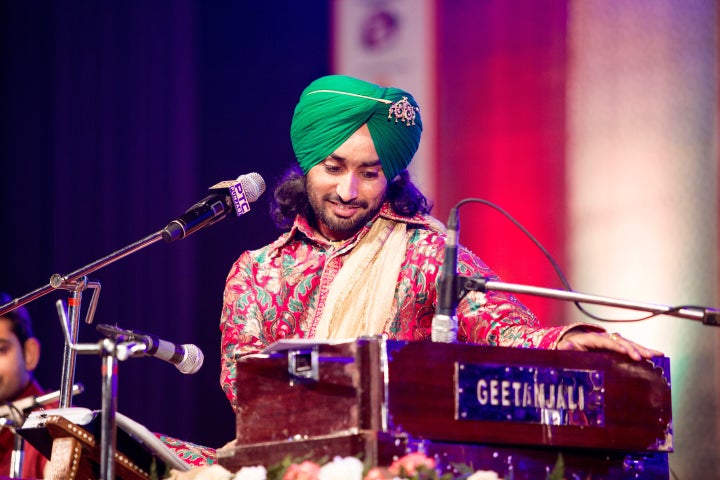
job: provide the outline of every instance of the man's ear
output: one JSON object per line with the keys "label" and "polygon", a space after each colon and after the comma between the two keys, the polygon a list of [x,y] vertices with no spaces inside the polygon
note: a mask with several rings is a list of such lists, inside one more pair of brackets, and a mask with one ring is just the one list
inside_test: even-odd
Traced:
{"label": "man's ear", "polygon": [[41,349],[39,341],[36,338],[32,337],[26,340],[24,344],[24,355],[26,366],[27,371],[34,371],[39,363],[40,357],[40,351]]}

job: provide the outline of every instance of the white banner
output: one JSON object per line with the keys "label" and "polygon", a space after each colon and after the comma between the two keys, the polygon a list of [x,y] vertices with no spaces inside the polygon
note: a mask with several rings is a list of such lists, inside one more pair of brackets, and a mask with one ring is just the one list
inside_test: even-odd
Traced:
{"label": "white banner", "polygon": [[436,149],[435,80],[434,74],[435,0],[335,0],[333,4],[333,68],[335,73],[353,76],[381,85],[401,88],[411,92],[420,105],[423,122],[423,135],[420,147],[410,167],[413,180],[429,199],[433,199],[435,191],[434,177]]}

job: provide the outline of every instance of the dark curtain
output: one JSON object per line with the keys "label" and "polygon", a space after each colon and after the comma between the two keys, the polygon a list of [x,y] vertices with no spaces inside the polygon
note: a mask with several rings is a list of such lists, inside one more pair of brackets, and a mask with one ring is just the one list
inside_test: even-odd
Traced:
{"label": "dark curtain", "polygon": [[[33,2],[4,2],[0,4],[1,68],[0,73],[1,143],[0,206],[0,288],[16,298],[47,284],[52,273],[67,274],[157,231],[204,196],[210,185],[253,171],[263,176],[269,188],[293,158],[288,134],[292,110],[302,88],[315,77],[328,73],[329,2],[197,2],[168,0],[148,2],[61,2],[41,5]],[[217,448],[234,437],[234,416],[219,386],[219,319],[225,275],[241,251],[266,244],[279,234],[268,218],[268,192],[243,217],[228,219],[175,243],[158,242],[89,275],[102,286],[93,326],[81,322],[79,342],[94,343],[101,338],[95,327],[103,323],[148,332],[178,344],[192,343],[204,350],[205,362],[199,373],[185,376],[168,363],[153,358],[133,358],[118,364],[118,411],[156,431]],[[44,350],[37,376],[46,389],[59,389],[64,342],[53,302],[68,295],[58,290],[27,305]],[[75,377],[86,389],[72,404],[99,410],[101,377],[99,356],[77,356]],[[83,294],[83,317],[92,292]]]}

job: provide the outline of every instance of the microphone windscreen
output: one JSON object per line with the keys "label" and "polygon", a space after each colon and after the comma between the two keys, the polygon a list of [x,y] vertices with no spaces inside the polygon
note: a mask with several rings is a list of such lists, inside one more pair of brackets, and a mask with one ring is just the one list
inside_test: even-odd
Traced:
{"label": "microphone windscreen", "polygon": [[204,356],[201,350],[196,346],[192,344],[185,344],[183,347],[185,354],[182,361],[175,366],[184,374],[194,374],[202,367],[204,360]]}
{"label": "microphone windscreen", "polygon": [[249,203],[257,200],[264,192],[266,188],[265,181],[258,173],[252,172],[253,173],[244,174],[236,179],[240,182]]}

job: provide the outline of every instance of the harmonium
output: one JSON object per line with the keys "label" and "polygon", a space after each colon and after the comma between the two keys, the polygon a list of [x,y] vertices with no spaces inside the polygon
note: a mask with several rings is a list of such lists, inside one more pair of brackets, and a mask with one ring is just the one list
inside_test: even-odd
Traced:
{"label": "harmonium", "polygon": [[621,354],[600,352],[572,352],[448,343],[391,341],[378,336],[338,342],[326,342],[295,340],[278,342],[260,354],[242,357],[237,363],[237,443],[218,451],[218,463],[233,472],[244,466],[306,460],[327,461],[336,456],[358,456],[369,466],[386,465],[407,453],[419,451],[435,458],[440,468],[450,470],[464,464],[478,470],[492,470],[505,478],[544,478],[562,461],[565,478],[619,479],[669,479],[668,453],[672,452],[672,422],[669,360],[666,356],[637,362]]}

